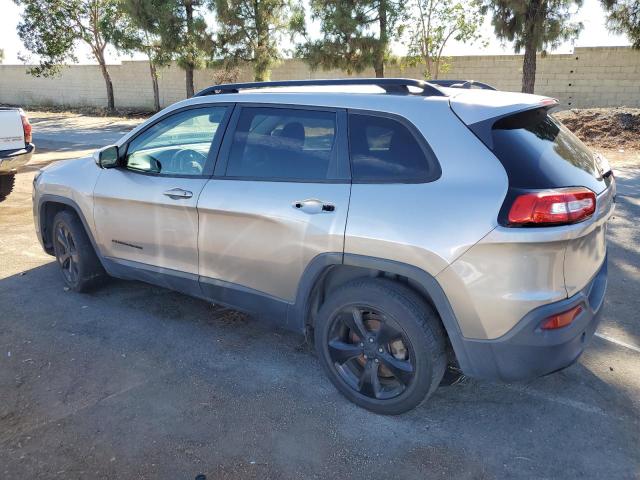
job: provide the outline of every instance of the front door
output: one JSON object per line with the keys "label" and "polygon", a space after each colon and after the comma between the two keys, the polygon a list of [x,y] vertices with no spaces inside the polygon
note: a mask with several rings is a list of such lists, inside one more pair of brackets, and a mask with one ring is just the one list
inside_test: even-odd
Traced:
{"label": "front door", "polygon": [[341,111],[294,107],[280,108],[256,106],[238,106],[229,125],[214,177],[204,188],[198,203],[200,229],[199,236],[201,288],[207,293],[207,287],[239,290],[286,302],[293,302],[304,269],[314,257],[327,251],[342,254],[350,191],[350,177],[346,150],[345,113]]}
{"label": "front door", "polygon": [[165,116],[135,137],[122,148],[127,150],[121,167],[106,170],[101,173],[94,191],[94,214],[99,248],[104,255],[118,264],[132,267],[139,270],[156,270],[170,275],[191,274],[198,278],[198,253],[197,249],[198,225],[197,200],[212,171],[230,106],[207,106],[186,109]]}

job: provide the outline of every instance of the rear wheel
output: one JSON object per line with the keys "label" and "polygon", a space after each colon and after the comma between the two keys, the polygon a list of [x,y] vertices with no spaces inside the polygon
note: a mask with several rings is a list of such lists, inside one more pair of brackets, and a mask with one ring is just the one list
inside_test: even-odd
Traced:
{"label": "rear wheel", "polygon": [[336,291],[321,308],[317,319],[315,331],[315,345],[321,361],[331,380],[341,393],[356,404],[377,413],[388,414],[400,414],[417,406],[436,389],[442,378],[446,367],[445,334],[440,322],[432,308],[413,291],[404,286],[385,279],[364,279],[352,282]]}
{"label": "rear wheel", "polygon": [[84,292],[96,286],[106,275],[80,220],[73,212],[63,211],[56,214],[53,223],[53,240],[54,252],[64,280],[69,289],[78,292]]}
{"label": "rear wheel", "polygon": [[12,191],[14,187],[15,183],[15,174],[8,175],[0,175],[0,201],[3,201]]}

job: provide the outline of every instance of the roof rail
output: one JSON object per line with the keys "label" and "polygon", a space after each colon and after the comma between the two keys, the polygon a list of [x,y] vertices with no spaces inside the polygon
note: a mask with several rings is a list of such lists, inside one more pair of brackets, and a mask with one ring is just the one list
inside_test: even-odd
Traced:
{"label": "roof rail", "polygon": [[429,83],[439,86],[453,88],[462,88],[469,89],[475,87],[480,89],[491,90],[497,90],[496,88],[486,83],[473,80],[429,80]]}
{"label": "roof rail", "polygon": [[349,78],[347,79],[337,79],[295,80],[239,83],[235,83],[216,85],[203,89],[195,95],[196,97],[219,94],[230,93],[237,93],[241,90],[277,87],[316,86],[366,85],[377,86],[385,90],[386,93],[407,95],[414,93],[409,90],[409,87],[415,87],[423,90],[417,95],[428,96],[446,96],[443,92],[435,86],[427,82],[421,80],[401,78]]}

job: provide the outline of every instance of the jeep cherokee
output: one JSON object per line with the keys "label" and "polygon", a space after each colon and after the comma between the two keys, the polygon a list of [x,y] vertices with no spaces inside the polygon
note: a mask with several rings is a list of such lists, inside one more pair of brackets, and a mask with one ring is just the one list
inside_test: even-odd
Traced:
{"label": "jeep cherokee", "polygon": [[379,413],[398,414],[417,406],[439,386],[448,363],[474,378],[511,381],[548,374],[574,363],[596,330],[606,287],[606,224],[614,209],[615,181],[606,159],[590,151],[548,112],[558,103],[549,97],[497,91],[485,85],[468,82],[429,83],[410,79],[349,79],[230,84],[211,87],[156,114],[113,145],[100,150],[90,158],[61,162],[41,170],[34,179],[33,204],[36,230],[45,251],[56,257],[66,286],[80,293],[98,284],[105,275],[148,282],[275,320],[282,327],[302,333],[313,342],[321,364],[337,389],[356,404]]}

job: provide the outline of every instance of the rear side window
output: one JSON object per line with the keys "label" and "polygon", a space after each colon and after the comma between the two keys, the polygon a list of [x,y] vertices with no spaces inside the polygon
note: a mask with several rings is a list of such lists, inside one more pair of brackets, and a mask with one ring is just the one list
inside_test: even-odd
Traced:
{"label": "rear side window", "polygon": [[558,121],[548,114],[546,109],[540,108],[515,114],[497,121],[492,128],[493,151],[503,165],[508,175],[511,187],[527,189],[542,189],[575,186],[585,186],[597,193],[606,188],[606,181],[601,177],[609,167],[603,168],[593,153],[576,137]]}
{"label": "rear side window", "polygon": [[349,142],[353,182],[366,183],[386,182],[395,183],[423,182],[433,180],[439,173],[434,156],[427,148],[419,143],[417,138],[403,123],[388,117],[355,113],[351,113],[349,117]]}
{"label": "rear side window", "polygon": [[269,179],[314,180],[325,180],[331,177],[336,165],[336,116],[334,112],[279,108],[248,107],[242,109],[233,138],[226,174],[232,177],[248,177]]}

